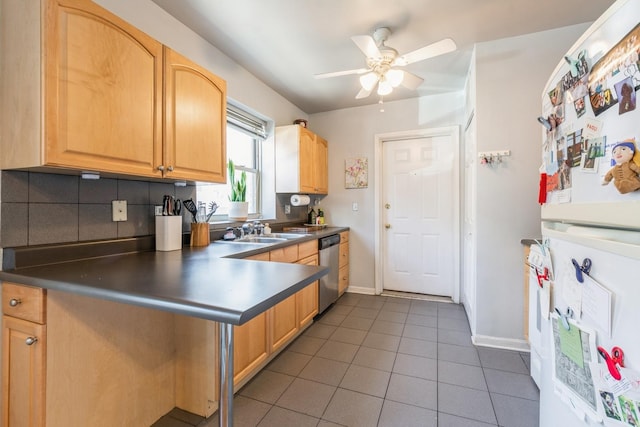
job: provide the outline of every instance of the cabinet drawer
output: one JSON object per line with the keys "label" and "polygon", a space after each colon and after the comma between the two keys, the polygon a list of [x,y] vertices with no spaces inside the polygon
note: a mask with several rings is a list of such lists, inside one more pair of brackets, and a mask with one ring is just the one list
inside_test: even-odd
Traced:
{"label": "cabinet drawer", "polygon": [[300,260],[307,257],[318,253],[318,241],[316,240],[306,242],[298,244],[298,256]]}
{"label": "cabinet drawer", "polygon": [[270,261],[277,262],[283,262],[292,263],[298,261],[298,245],[292,245],[283,248],[271,250],[270,253]]}
{"label": "cabinet drawer", "polygon": [[3,314],[14,317],[41,324],[46,323],[46,304],[45,299],[46,295],[46,291],[41,288],[19,285],[6,282],[2,284],[2,306]]}
{"label": "cabinet drawer", "polygon": [[349,264],[349,247],[348,243],[341,243],[339,249],[339,267],[343,267]]}

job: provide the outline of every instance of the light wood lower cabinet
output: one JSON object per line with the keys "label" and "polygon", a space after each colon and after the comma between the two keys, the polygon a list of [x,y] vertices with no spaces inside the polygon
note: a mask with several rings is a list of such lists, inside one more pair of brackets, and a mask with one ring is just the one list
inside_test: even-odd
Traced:
{"label": "light wood lower cabinet", "polygon": [[270,351],[273,352],[284,346],[289,340],[293,338],[299,330],[299,325],[297,321],[297,311],[296,306],[297,298],[296,293],[283,301],[279,303],[270,310],[271,324],[271,342]]}
{"label": "light wood lower cabinet", "polygon": [[341,295],[345,292],[349,285],[349,232],[340,232],[341,242],[339,248],[339,281],[338,285],[339,291],[339,295]]}
{"label": "light wood lower cabinet", "polygon": [[4,283],[2,290],[2,304],[3,308],[2,331],[2,425],[9,427],[32,427],[45,425],[46,350],[47,346],[46,321],[46,294],[42,289]]}
{"label": "light wood lower cabinet", "polygon": [[[265,319],[261,320],[253,319],[244,325],[234,329],[234,384],[237,389],[245,383],[271,360],[287,345],[307,327],[312,323],[313,319],[318,310],[318,286],[316,281],[278,304],[264,313]],[[292,245],[272,250],[268,252],[246,258],[248,259],[277,262],[298,263],[309,265],[318,265],[318,244],[316,239],[296,245]]]}
{"label": "light wood lower cabinet", "polygon": [[[298,327],[303,328],[312,323],[314,317],[318,312],[318,281],[316,281],[297,293],[296,294],[297,315]],[[298,261],[299,264],[310,265],[318,265],[319,261],[317,253],[312,255]]]}
{"label": "light wood lower cabinet", "polygon": [[3,341],[2,345],[3,357],[3,425],[11,427],[28,426],[44,426],[45,382],[46,325],[39,324],[8,316],[3,316]]}
{"label": "light wood lower cabinet", "polygon": [[258,367],[261,363],[265,361],[270,353],[269,348],[268,323],[267,312],[263,312],[242,326],[234,327],[234,385],[240,382],[247,376]]}

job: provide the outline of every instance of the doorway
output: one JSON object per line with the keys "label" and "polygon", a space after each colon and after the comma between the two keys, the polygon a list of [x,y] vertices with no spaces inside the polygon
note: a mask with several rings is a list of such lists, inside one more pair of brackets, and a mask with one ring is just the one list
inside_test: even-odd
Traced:
{"label": "doorway", "polygon": [[376,293],[395,291],[447,297],[459,303],[460,281],[460,259],[459,158],[459,127],[425,129],[376,135],[375,177],[376,181]]}

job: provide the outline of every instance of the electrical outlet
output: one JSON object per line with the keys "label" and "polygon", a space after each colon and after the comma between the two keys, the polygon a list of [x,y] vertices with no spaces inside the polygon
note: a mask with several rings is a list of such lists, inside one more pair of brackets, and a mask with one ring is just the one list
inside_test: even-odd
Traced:
{"label": "electrical outlet", "polygon": [[284,213],[286,214],[290,214],[291,212],[291,206],[287,204],[288,205],[284,205]]}
{"label": "electrical outlet", "polygon": [[116,222],[127,221],[127,204],[126,200],[112,200],[112,221]]}
{"label": "electrical outlet", "polygon": [[162,212],[163,208],[160,204],[160,206],[155,206],[155,216],[162,216]]}

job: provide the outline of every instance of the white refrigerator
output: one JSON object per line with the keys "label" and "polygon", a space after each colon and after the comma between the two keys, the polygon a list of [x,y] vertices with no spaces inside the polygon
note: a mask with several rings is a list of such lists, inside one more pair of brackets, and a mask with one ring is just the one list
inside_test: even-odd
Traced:
{"label": "white refrigerator", "polygon": [[[640,83],[640,0],[618,0],[592,25],[559,62],[542,93],[542,108],[539,120],[542,131],[539,200],[541,204],[542,241],[531,247],[529,301],[529,337],[531,348],[531,374],[540,389],[540,427],[607,426],[640,426],[640,279],[640,108],[636,104]],[[615,356],[623,355],[622,364]]]}

